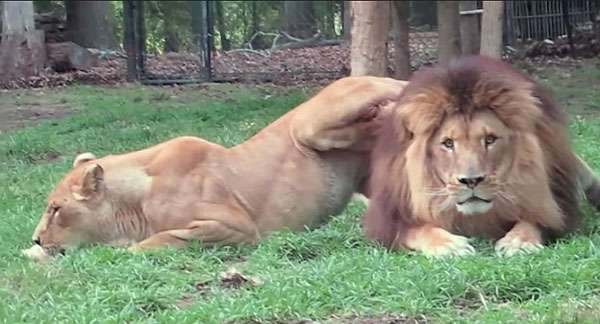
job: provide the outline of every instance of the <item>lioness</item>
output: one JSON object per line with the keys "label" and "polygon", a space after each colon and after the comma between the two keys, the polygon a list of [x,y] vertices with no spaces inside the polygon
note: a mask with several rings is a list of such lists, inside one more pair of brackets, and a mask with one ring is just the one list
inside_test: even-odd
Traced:
{"label": "lioness", "polygon": [[398,97],[406,82],[374,77],[347,77],[332,83],[306,102],[293,109],[241,144],[228,148],[194,137],[179,137],[139,151],[97,158],[88,152],[75,157],[72,169],[59,181],[47,198],[47,205],[33,235],[34,247],[25,253],[33,259],[45,259],[47,255],[37,252],[61,250],[65,246],[81,242],[115,243],[132,242],[131,251],[166,244],[180,246],[195,238],[206,245],[253,242],[273,231],[284,228],[298,229],[319,223],[343,210],[354,192],[362,192],[368,169],[368,155],[374,142],[374,129],[378,127],[378,117],[386,102]]}
{"label": "lioness", "polygon": [[372,154],[371,200],[364,219],[365,230],[368,236],[390,247],[414,249],[432,257],[473,254],[474,250],[467,237],[478,236],[496,240],[496,251],[501,255],[509,256],[519,252],[532,252],[541,248],[546,238],[562,235],[575,228],[579,221],[579,187],[583,186],[588,198],[596,207],[600,206],[600,182],[588,166],[572,152],[563,113],[539,85],[504,62],[482,57],[464,57],[452,63],[418,72],[404,90],[395,107],[382,124],[381,133]]}

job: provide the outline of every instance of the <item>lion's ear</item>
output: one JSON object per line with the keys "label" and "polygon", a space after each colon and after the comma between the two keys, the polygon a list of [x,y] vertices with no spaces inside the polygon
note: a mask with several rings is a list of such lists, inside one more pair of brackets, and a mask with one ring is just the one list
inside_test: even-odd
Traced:
{"label": "lion's ear", "polygon": [[82,153],[76,156],[73,162],[73,166],[74,168],[85,163],[96,159],[96,158],[92,153],[86,152],[87,153]]}
{"label": "lion's ear", "polygon": [[74,188],[74,195],[77,200],[85,200],[90,199],[93,195],[98,193],[101,189],[103,184],[104,176],[104,171],[102,167],[98,164],[92,164],[86,168],[81,180],[81,184],[78,188]]}

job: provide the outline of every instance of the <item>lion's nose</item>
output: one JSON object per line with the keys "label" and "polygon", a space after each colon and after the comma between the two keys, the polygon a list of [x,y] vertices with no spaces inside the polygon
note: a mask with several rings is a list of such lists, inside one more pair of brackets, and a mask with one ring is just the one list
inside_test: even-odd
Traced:
{"label": "lion's nose", "polygon": [[467,177],[459,176],[460,177],[457,177],[458,182],[459,182],[466,185],[468,187],[472,189],[475,187],[485,179],[485,176]]}
{"label": "lion's nose", "polygon": [[33,240],[34,243],[38,245],[41,245],[41,239],[38,237],[34,237]]}

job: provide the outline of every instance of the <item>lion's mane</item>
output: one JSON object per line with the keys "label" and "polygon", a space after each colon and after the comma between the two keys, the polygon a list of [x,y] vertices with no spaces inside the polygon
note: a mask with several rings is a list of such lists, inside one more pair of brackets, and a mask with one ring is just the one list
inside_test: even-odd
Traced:
{"label": "lion's mane", "polygon": [[[507,231],[516,221],[520,211],[526,210],[532,219],[527,220],[540,226],[550,238],[577,227],[579,218],[577,175],[577,161],[571,147],[564,115],[550,97],[534,80],[501,61],[478,56],[460,58],[448,64],[426,69],[416,74],[401,94],[393,113],[389,114],[380,130],[377,142],[371,156],[371,176],[369,182],[371,201],[364,218],[364,225],[367,236],[387,246],[394,246],[402,241],[407,226],[444,219],[451,224],[461,218],[456,210],[440,214],[432,211],[430,201],[432,197],[425,194],[425,188],[438,180],[429,163],[427,146],[431,142],[427,140],[438,129],[446,116],[458,113],[466,116],[478,110],[489,109],[506,125],[517,133],[522,141],[528,141],[529,146],[516,147],[517,160],[512,163],[522,163],[521,172],[510,175],[508,185],[517,191],[519,183],[526,181],[536,181],[550,190],[553,201],[535,201],[536,193],[516,194],[512,206],[494,206],[490,216],[486,220],[478,217],[464,218],[467,222],[480,223],[476,235],[498,237]],[[555,218],[544,212],[550,206],[559,209]]]}

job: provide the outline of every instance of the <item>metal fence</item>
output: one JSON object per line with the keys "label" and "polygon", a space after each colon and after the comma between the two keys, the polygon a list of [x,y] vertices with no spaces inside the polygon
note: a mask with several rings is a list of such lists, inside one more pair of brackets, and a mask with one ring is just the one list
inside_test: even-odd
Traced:
{"label": "metal fence", "polygon": [[[125,0],[123,6],[125,43],[128,59],[128,65],[134,72],[129,76],[148,84],[160,84],[211,81],[255,81],[306,80],[341,77],[349,73],[349,47],[346,40],[348,20],[347,1],[147,1]],[[518,40],[534,40],[554,39],[570,33],[572,27],[578,29],[587,28],[594,21],[592,1],[580,0],[564,1],[505,1],[505,42],[512,45]],[[410,35],[411,56],[414,67],[428,60],[434,60],[437,49],[437,35],[430,29],[435,25],[435,1],[410,1],[410,20],[413,30]],[[482,9],[482,1],[477,1],[477,7]],[[422,29],[423,24],[430,27]]]}
{"label": "metal fence", "polygon": [[591,8],[593,1],[581,0],[571,0],[567,1],[505,1],[505,38],[508,44],[513,44],[518,40],[543,40],[548,39],[552,40],[568,34],[571,28],[583,29],[592,27],[592,23],[595,19],[593,12]]}

